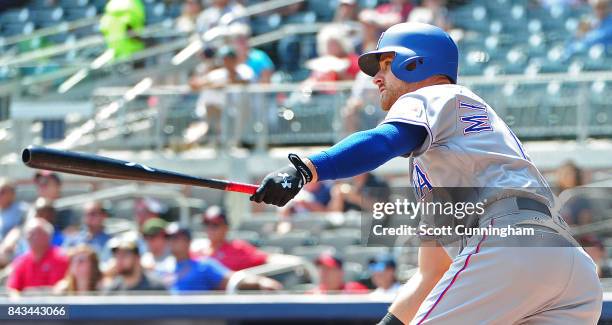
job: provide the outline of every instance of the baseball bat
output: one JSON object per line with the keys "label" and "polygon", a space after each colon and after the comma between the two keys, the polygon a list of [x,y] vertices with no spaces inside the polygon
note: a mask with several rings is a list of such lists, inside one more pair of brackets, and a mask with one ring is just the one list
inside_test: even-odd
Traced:
{"label": "baseball bat", "polygon": [[22,153],[22,161],[28,167],[86,176],[114,179],[153,182],[184,185],[189,185],[250,194],[254,194],[258,187],[257,185],[234,182],[223,180],[203,178],[165,170],[153,168],[142,164],[114,159],[97,155],[60,150],[43,147],[28,146]]}

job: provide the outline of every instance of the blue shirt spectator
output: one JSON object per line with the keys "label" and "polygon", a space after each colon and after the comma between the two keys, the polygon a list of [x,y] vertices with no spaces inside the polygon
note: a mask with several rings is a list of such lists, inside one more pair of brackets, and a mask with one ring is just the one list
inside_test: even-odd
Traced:
{"label": "blue shirt spectator", "polygon": [[101,261],[106,261],[111,255],[110,249],[107,247],[107,243],[111,236],[104,232],[104,222],[108,216],[108,211],[104,208],[100,202],[95,201],[86,203],[84,207],[83,222],[84,228],[76,234],[68,237],[64,241],[63,246],[68,248],[76,246],[80,244],[87,244],[93,248],[99,256]]}
{"label": "blue shirt spectator", "polygon": [[0,179],[0,238],[5,238],[9,232],[15,227],[23,223],[24,217],[27,211],[28,207],[27,203],[16,201],[15,198],[15,190],[13,185],[9,181]]}
{"label": "blue shirt spectator", "polygon": [[208,291],[221,289],[224,279],[230,275],[230,271],[221,264],[213,259],[209,258],[205,258],[200,260],[188,259],[176,262],[175,277],[175,281],[172,286],[171,290],[176,293],[188,291]]}
{"label": "blue shirt spectator", "polygon": [[608,1],[595,1],[593,5],[596,18],[596,22],[593,24],[593,28],[588,31],[581,37],[576,39],[570,44],[566,50],[565,57],[567,59],[578,53],[582,53],[588,51],[593,46],[599,44],[606,46],[612,46],[612,15],[610,6]]}
{"label": "blue shirt spectator", "polygon": [[255,73],[255,81],[259,81],[263,71],[270,70],[274,70],[274,65],[272,61],[268,55],[264,51],[254,48],[249,51],[247,58],[246,63]]}

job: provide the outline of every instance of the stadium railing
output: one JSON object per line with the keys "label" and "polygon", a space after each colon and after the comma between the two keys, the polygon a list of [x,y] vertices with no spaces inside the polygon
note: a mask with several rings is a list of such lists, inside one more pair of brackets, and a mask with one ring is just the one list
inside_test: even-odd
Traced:
{"label": "stadium railing", "polygon": [[[95,115],[119,99],[123,105],[104,119],[97,121],[91,132],[84,134],[71,145],[76,148],[87,148],[95,144],[99,148],[125,148],[126,143],[122,137],[129,133],[130,149],[153,147],[158,148],[179,147],[189,144],[189,129],[195,122],[204,121],[203,113],[196,108],[206,96],[222,109],[220,140],[222,149],[238,146],[254,147],[261,152],[272,146],[327,144],[337,141],[346,134],[343,108],[350,96],[353,82],[323,83],[313,86],[302,84],[286,84],[235,86],[227,87],[224,92],[195,94],[185,86],[151,87],[141,92],[130,101],[121,100],[129,88],[100,88],[95,91],[93,97]],[[530,76],[500,76],[493,79],[479,77],[462,78],[460,83],[465,84],[486,100],[516,133],[522,140],[553,139],[572,139],[582,141],[591,137],[610,137],[612,132],[612,77],[609,73],[592,72],[578,75],[564,74],[553,74]],[[370,87],[359,97],[364,101],[359,128],[373,127],[384,115],[378,108],[376,88]],[[115,130],[116,135],[96,138],[94,130]],[[199,141],[208,141],[215,138],[214,134],[206,136],[202,133]],[[70,128],[65,136],[71,139]]]}

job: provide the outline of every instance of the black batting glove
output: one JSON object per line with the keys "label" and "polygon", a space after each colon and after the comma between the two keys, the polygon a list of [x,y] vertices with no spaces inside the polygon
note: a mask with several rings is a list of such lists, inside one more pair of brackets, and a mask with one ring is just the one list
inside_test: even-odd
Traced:
{"label": "black batting glove", "polygon": [[312,173],[298,156],[294,154],[289,154],[288,158],[292,164],[286,167],[282,168],[267,175],[262,182],[256,193],[251,196],[249,200],[259,203],[263,202],[281,207],[283,206],[297,195],[304,185],[312,180]]}

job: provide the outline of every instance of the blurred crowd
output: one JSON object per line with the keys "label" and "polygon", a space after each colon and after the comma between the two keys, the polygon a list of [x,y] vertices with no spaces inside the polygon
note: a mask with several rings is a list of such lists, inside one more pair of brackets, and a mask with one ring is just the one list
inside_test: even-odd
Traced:
{"label": "blurred crowd", "polygon": [[[231,221],[224,208],[214,205],[210,206],[199,216],[205,239],[195,238],[191,228],[177,222],[169,222],[167,215],[168,207],[160,201],[150,197],[136,199],[133,206],[134,229],[111,233],[107,226],[113,215],[113,207],[107,202],[88,200],[80,207],[72,209],[56,207],[56,201],[62,197],[63,182],[58,174],[46,171],[38,171],[32,180],[38,197],[31,203],[17,200],[17,185],[7,179],[0,179],[0,282],[4,283],[9,295],[16,297],[24,294],[65,295],[92,294],[143,294],[147,292],[175,294],[221,290],[283,290],[283,283],[274,279],[240,271],[268,263],[274,255],[263,251],[247,241],[239,238],[229,238]],[[367,270],[370,277],[359,282],[348,281],[344,271],[342,256],[333,251],[324,251],[314,260],[320,280],[320,284],[307,292],[314,294],[331,292],[393,294],[399,286],[395,273],[396,267],[394,258],[390,255],[379,256],[371,261]],[[286,215],[303,212],[317,205],[312,211],[345,211],[361,208],[364,186],[385,184],[368,174],[355,179],[355,188],[337,189],[322,183],[319,188],[309,187],[308,194],[318,192],[323,201],[311,204],[307,198],[298,200]],[[349,184],[337,184],[336,188]]]}
{"label": "blurred crowd", "polygon": [[[220,290],[283,290],[283,280],[245,273],[240,271],[268,263],[284,256],[262,250],[245,239],[229,236],[233,222],[223,207],[213,205],[197,216],[205,235],[194,238],[193,227],[170,221],[167,215],[168,207],[162,202],[150,197],[136,199],[133,206],[133,230],[111,233],[107,226],[114,209],[108,202],[90,201],[75,209],[57,208],[55,203],[62,197],[63,184],[58,174],[39,170],[32,179],[38,197],[32,202],[23,202],[16,199],[16,185],[6,178],[0,181],[0,274],[9,294],[13,296],[36,293],[64,295],[81,294],[118,294],[152,292],[174,294]],[[287,206],[278,210],[281,219],[272,232],[279,234],[291,233],[293,223],[301,218],[318,218],[316,212],[341,213],[363,210],[374,201],[389,201],[390,191],[388,182],[372,174],[364,174],[353,178],[333,183],[323,182],[310,184]],[[397,256],[389,252],[373,257],[358,277],[348,276],[342,251],[324,250],[313,259],[318,273],[319,283],[314,287],[309,287],[307,293],[320,294],[333,292],[356,293],[368,293],[372,295],[394,295],[399,287]],[[590,224],[598,214],[594,203],[587,194],[571,195],[560,212],[570,225],[576,227]],[[570,160],[557,169],[553,176],[555,188],[562,199],[563,194],[580,189],[590,178]],[[612,277],[605,239],[589,233],[577,236],[577,240],[594,260],[601,278]]]}

